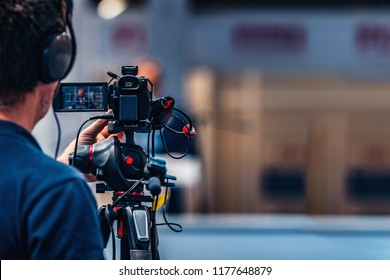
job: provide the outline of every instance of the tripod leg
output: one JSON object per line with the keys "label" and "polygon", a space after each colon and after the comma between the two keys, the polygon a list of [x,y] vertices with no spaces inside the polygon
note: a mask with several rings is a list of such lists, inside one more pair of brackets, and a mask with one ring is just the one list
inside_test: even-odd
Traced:
{"label": "tripod leg", "polygon": [[[134,207],[127,206],[123,213],[124,217],[127,227],[127,241],[129,245],[129,249],[130,259],[139,259],[143,260],[152,259],[152,254],[150,248],[150,244],[151,240],[150,235],[150,218],[146,206]],[[122,241],[126,242],[126,238]]]}
{"label": "tripod leg", "polygon": [[101,231],[103,237],[104,245],[106,248],[109,238],[110,238],[111,228],[115,217],[115,213],[113,213],[113,217],[112,215],[111,217],[112,211],[109,207],[109,205],[105,205],[101,207],[100,207],[98,211],[98,214]]}
{"label": "tripod leg", "polygon": [[158,250],[158,236],[156,222],[156,217],[155,219],[156,212],[154,211],[150,211],[151,223],[152,223],[151,230],[151,247],[152,259],[155,260],[159,260],[160,258]]}

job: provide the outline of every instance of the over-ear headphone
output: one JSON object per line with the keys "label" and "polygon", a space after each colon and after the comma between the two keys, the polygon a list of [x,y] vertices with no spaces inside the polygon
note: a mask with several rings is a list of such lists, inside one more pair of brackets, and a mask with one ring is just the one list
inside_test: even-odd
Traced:
{"label": "over-ear headphone", "polygon": [[[43,50],[40,68],[40,80],[44,83],[49,83],[64,79],[70,71],[74,63],[76,52],[76,43],[71,19],[73,7],[73,3],[72,0],[66,0],[65,30],[55,32],[47,35],[43,48]],[[66,29],[69,29],[70,36],[66,33]]]}

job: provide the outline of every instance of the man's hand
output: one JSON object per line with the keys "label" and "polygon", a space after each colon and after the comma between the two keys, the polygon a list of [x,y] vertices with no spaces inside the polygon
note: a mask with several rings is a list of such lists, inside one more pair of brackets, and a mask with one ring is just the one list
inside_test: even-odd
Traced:
{"label": "man's hand", "polygon": [[[124,133],[122,132],[114,134],[109,134],[107,125],[109,120],[107,119],[99,119],[94,122],[80,133],[79,138],[78,145],[91,145],[106,139],[107,137],[117,136],[120,141],[124,141]],[[65,164],[70,164],[68,159],[70,153],[74,152],[75,143],[76,139],[74,139],[65,149],[62,153],[57,159],[59,161]],[[89,174],[85,174],[89,181],[95,181],[94,175]],[[112,113],[112,109],[106,112],[108,114]]]}

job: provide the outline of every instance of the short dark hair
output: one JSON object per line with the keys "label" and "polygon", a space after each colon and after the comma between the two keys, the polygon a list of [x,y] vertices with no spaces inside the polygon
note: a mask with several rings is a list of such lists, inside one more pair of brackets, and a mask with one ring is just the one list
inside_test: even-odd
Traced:
{"label": "short dark hair", "polygon": [[37,85],[40,78],[40,63],[46,38],[49,34],[65,30],[65,2],[62,0],[0,0],[0,106],[13,106],[24,101],[26,93],[32,91]]}

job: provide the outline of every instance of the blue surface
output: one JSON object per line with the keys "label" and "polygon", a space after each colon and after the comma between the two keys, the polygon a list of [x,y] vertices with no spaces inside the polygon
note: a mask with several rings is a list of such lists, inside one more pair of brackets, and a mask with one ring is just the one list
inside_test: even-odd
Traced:
{"label": "blue surface", "polygon": [[159,227],[160,243],[160,253],[161,259],[172,260],[225,260],[229,259],[236,260],[256,260],[260,259],[277,260],[343,260],[347,259],[354,260],[371,260],[390,259],[390,218],[386,216],[380,217],[376,216],[324,217],[317,217],[294,215],[240,215],[228,216],[220,215],[218,216],[171,216],[167,218],[171,222],[180,223],[183,227],[183,232],[179,233],[174,232],[166,227]]}

